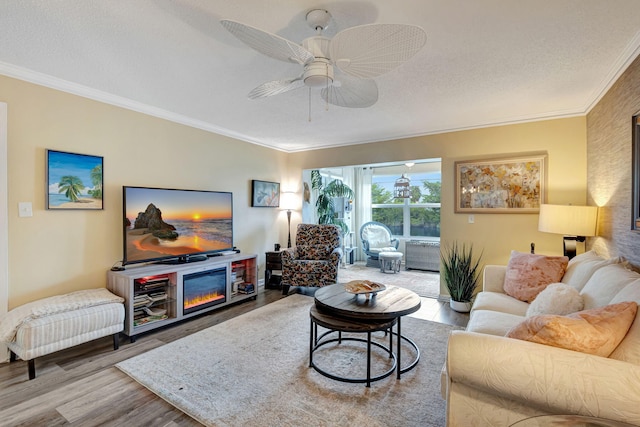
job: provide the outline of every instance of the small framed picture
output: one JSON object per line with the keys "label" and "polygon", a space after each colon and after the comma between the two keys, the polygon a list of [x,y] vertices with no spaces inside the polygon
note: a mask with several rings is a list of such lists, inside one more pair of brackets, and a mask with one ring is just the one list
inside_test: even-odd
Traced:
{"label": "small framed picture", "polygon": [[252,196],[251,207],[279,207],[280,199],[280,183],[256,180],[252,180]]}
{"label": "small framed picture", "polygon": [[103,157],[98,156],[72,153],[52,150],[46,150],[46,209],[53,210],[75,210],[79,209],[94,210],[103,210]]}

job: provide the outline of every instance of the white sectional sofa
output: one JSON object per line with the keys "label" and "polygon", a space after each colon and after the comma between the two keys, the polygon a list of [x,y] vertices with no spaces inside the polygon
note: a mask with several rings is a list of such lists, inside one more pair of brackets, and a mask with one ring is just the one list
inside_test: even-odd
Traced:
{"label": "white sectional sofa", "polygon": [[[447,359],[442,378],[442,391],[447,403],[447,426],[509,426],[518,421],[534,416],[548,414],[572,414],[596,417],[640,425],[640,319],[640,313],[629,318],[631,325],[628,331],[622,331],[622,340],[608,357],[604,357],[559,347],[504,336],[526,321],[530,304],[507,295],[504,289],[506,266],[487,265],[484,270],[483,288],[475,300],[466,331],[453,331],[449,341]],[[631,270],[617,259],[603,259],[591,251],[578,256],[570,261],[562,278],[562,283],[568,284],[579,291],[585,311],[628,301],[640,302],[640,274]]]}

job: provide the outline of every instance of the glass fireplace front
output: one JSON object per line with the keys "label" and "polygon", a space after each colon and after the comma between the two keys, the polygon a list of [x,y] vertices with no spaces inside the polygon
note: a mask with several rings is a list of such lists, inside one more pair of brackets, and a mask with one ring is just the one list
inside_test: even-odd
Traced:
{"label": "glass fireplace front", "polygon": [[206,308],[226,302],[226,289],[227,271],[225,267],[183,275],[183,315],[189,314]]}

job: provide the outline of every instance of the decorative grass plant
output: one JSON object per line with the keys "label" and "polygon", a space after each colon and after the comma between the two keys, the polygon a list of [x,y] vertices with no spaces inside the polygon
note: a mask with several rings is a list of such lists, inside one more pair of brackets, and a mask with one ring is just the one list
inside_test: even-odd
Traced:
{"label": "decorative grass plant", "polygon": [[480,267],[480,261],[482,254],[474,260],[473,249],[473,245],[459,244],[455,242],[450,246],[444,247],[441,253],[441,260],[443,265],[442,274],[446,285],[452,300],[459,302],[472,303],[478,283]]}

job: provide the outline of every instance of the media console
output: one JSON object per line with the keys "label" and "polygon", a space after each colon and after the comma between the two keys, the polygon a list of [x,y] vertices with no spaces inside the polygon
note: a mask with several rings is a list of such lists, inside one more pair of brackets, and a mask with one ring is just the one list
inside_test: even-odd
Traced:
{"label": "media console", "polygon": [[135,335],[145,332],[250,298],[256,299],[257,293],[257,256],[249,254],[234,254],[214,257],[202,262],[170,265],[157,264],[131,267],[121,271],[108,271],[107,289],[125,299],[125,318],[124,333],[134,341]]}

